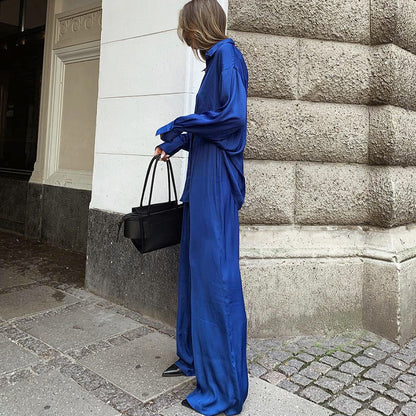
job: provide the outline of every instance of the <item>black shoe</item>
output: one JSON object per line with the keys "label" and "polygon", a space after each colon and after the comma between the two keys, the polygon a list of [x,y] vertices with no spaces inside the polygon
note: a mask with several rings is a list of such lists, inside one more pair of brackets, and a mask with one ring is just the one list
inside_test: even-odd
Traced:
{"label": "black shoe", "polygon": [[173,364],[165,370],[162,374],[163,377],[176,376],[180,376],[185,375],[181,369],[178,368],[176,364]]}
{"label": "black shoe", "polygon": [[190,405],[186,398],[182,400],[181,404],[184,405],[184,406],[194,410],[192,406]]}

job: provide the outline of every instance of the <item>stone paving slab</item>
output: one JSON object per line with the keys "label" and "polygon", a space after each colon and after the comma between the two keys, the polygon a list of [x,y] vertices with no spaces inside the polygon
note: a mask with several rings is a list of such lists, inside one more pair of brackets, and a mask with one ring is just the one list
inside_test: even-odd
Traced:
{"label": "stone paving slab", "polygon": [[87,304],[56,311],[57,313],[42,315],[26,322],[17,322],[16,326],[25,331],[38,338],[44,342],[62,351],[65,351],[72,348],[79,348],[91,343],[141,326],[138,322],[123,316],[113,311],[99,307],[93,304]]}
{"label": "stone paving slab", "polygon": [[[0,233],[0,263],[0,309],[14,312],[0,320],[0,361],[4,372],[0,375],[0,416],[70,415],[74,406],[77,415],[142,416],[197,415],[197,413],[184,407],[179,403],[196,387],[196,377],[161,378],[162,371],[176,359],[175,328],[99,297],[82,288],[84,258],[68,260],[69,253],[49,249],[47,256],[40,244],[35,250],[37,258],[28,256],[32,242],[20,247],[21,242],[13,237],[11,242]],[[305,403],[332,416],[416,416],[416,337],[402,346],[363,329],[350,332],[278,337],[265,339],[248,338],[247,355],[250,378],[249,394],[242,415],[285,415],[287,403]],[[46,398],[53,403],[58,393],[61,409],[37,408],[37,396]],[[287,414],[291,416],[303,410],[292,404]],[[275,399],[282,396],[282,390],[288,399],[276,405]],[[37,282],[29,282],[17,276],[16,271]],[[57,388],[59,384],[72,387],[66,390]],[[2,406],[6,396],[8,405],[5,411]],[[133,377],[140,379],[143,384],[139,387]],[[174,383],[159,388],[161,382]],[[55,375],[58,370],[66,382]],[[66,304],[61,299],[71,299],[72,303]],[[5,268],[9,271],[9,278],[2,272]],[[317,414],[314,410],[309,412],[310,416]],[[3,300],[10,302],[6,307]]]}
{"label": "stone paving slab", "polygon": [[0,358],[0,374],[20,369],[29,365],[36,365],[40,361],[38,357],[34,354],[28,351],[0,334],[0,349],[1,353]]}
{"label": "stone paving slab", "polygon": [[115,346],[100,353],[87,356],[78,360],[79,363],[87,367],[145,403],[174,388],[188,382],[196,377],[179,376],[175,377],[161,377],[162,372],[179,358],[176,355],[176,342],[172,337],[157,332],[153,332],[123,344]]}
{"label": "stone paving slab", "polygon": [[45,285],[37,285],[35,286],[27,286],[13,288],[13,290],[2,293],[0,293],[0,316],[4,319],[9,319],[48,310],[59,306],[71,304],[80,301],[75,297],[64,292]]}
{"label": "stone paving slab", "polygon": [[48,373],[40,375],[36,377],[32,377],[18,383],[0,389],[0,416],[33,416],[37,415],[70,416],[115,416],[121,414],[115,411],[112,407],[106,404],[84,389],[70,378],[63,376],[58,370],[54,370]]}
{"label": "stone paving slab", "polygon": [[29,278],[16,271],[11,270],[0,266],[0,290],[5,288],[24,285],[31,284],[35,282],[35,280]]}
{"label": "stone paving slab", "polygon": [[[292,394],[285,390],[253,376],[249,376],[249,392],[246,400],[243,406],[243,411],[239,414],[242,416],[331,416],[333,412],[305,399]],[[193,410],[186,408],[180,403],[159,412],[164,416],[195,416],[197,413]],[[226,414],[222,413],[218,416],[223,416]]]}

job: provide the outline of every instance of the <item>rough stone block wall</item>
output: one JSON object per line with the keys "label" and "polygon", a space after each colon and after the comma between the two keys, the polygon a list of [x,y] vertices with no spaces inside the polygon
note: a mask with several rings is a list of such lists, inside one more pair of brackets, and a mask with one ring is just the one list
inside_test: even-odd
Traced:
{"label": "rough stone block wall", "polygon": [[241,224],[310,224],[367,225],[390,227],[416,222],[416,2],[412,0],[334,0],[328,3],[317,0],[229,0],[229,33],[245,56],[249,72],[248,133],[245,155],[247,197],[239,216]]}
{"label": "rough stone block wall", "polygon": [[245,56],[249,71],[248,132],[245,153],[246,199],[240,212],[241,236],[241,266],[249,319],[249,333],[255,336],[325,332],[329,329],[363,327],[402,344],[416,334],[416,0],[229,0],[228,32]]}

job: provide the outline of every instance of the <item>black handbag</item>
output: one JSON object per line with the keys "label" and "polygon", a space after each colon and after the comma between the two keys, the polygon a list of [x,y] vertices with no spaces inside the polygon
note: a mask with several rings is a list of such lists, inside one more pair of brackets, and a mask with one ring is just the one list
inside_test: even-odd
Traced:
{"label": "black handbag", "polygon": [[[153,190],[154,180],[157,164],[161,156],[160,154],[154,156],[149,164],[146,175],[139,207],[133,207],[131,213],[125,214],[119,222],[118,227],[117,242],[121,226],[124,222],[124,236],[130,239],[139,252],[145,253],[180,243],[182,226],[183,210],[183,204],[178,204],[177,194],[171,162],[167,158],[169,201],[160,203],[151,204],[151,199]],[[155,161],[153,171],[148,205],[143,206],[143,200],[151,167]],[[171,177],[175,196],[175,200],[171,201],[171,194],[170,179]]]}

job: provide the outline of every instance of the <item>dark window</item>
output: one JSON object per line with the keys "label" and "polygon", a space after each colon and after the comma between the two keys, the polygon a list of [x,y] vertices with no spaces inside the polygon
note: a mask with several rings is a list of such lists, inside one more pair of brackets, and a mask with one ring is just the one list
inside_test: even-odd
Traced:
{"label": "dark window", "polygon": [[30,177],[36,158],[39,119],[41,84],[47,0],[0,0],[0,172]]}

